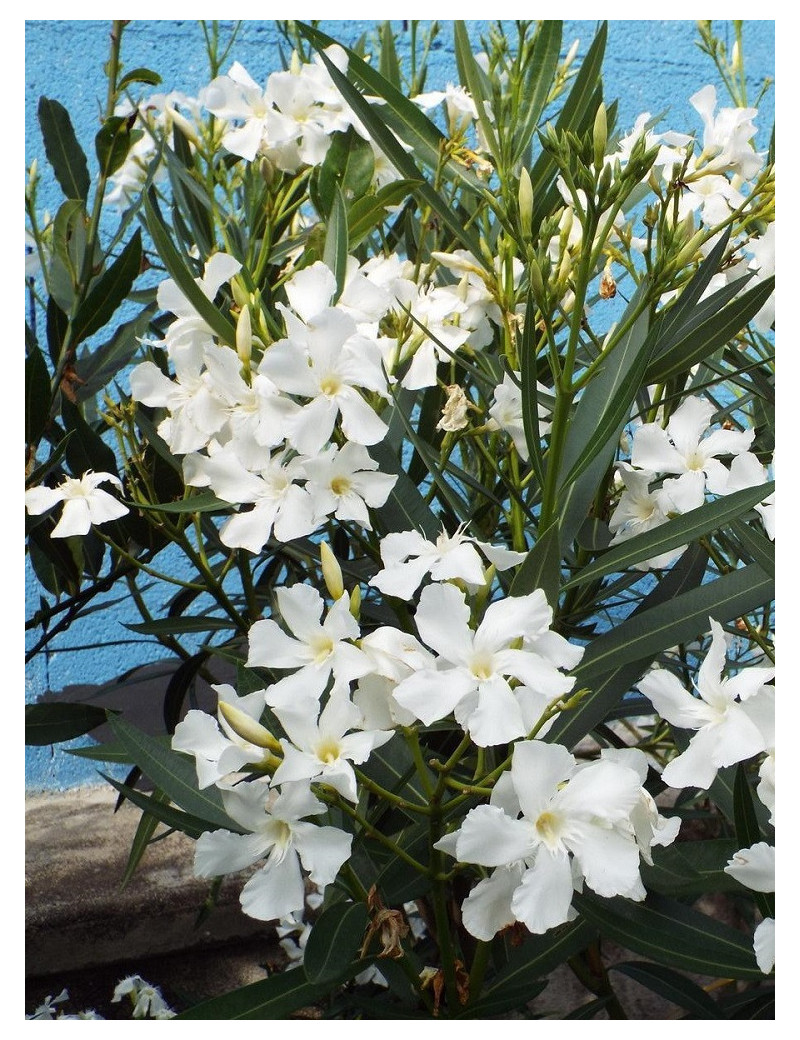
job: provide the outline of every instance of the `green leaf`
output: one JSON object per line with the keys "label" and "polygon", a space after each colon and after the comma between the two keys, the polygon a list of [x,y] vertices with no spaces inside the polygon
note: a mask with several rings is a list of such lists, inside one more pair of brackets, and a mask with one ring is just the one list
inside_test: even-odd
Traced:
{"label": "green leaf", "polygon": [[363,197],[370,187],[374,172],[374,154],[371,146],[351,126],[346,133],[338,132],[334,133],[324,161],[319,169],[318,192],[322,208],[321,216],[325,219],[329,217],[335,202],[335,188],[339,186],[343,198],[348,202]]}
{"label": "green leaf", "polygon": [[[375,142],[403,177],[421,182],[415,193],[423,202],[427,203],[453,235],[475,256],[477,263],[487,267],[478,238],[472,230],[465,227],[451,204],[446,200],[425,180],[416,164],[378,114],[380,109],[374,108],[337,68],[322,50],[320,56],[334,83],[369,132]],[[308,27],[300,25],[300,31],[307,35]]]}
{"label": "green leaf", "polygon": [[[567,472],[561,483],[562,491],[570,487],[598,456],[602,456],[608,465],[613,458],[623,428],[630,417],[631,406],[640,387],[649,358],[649,352],[646,348],[649,317],[646,308],[635,320],[628,331],[604,359],[598,373],[590,382],[579,399],[568,429],[562,466]],[[649,283],[645,277],[640,284],[621,320],[621,324],[634,315],[645,299]]]}
{"label": "green leaf", "polygon": [[160,75],[150,69],[142,67],[138,67],[125,74],[118,83],[117,89],[120,93],[131,84],[138,82],[145,83],[152,86],[158,86],[162,81]]}
{"label": "green leaf", "polygon": [[66,457],[73,474],[80,475],[91,469],[97,472],[107,472],[115,475],[117,471],[115,453],[102,439],[99,433],[87,423],[79,407],[74,405],[62,394],[61,413],[65,428],[72,435],[66,446]]}
{"label": "green leaf", "polygon": [[75,367],[76,372],[81,381],[76,388],[77,401],[85,401],[104,391],[116,375],[131,362],[139,347],[139,338],[145,334],[149,321],[155,310],[155,305],[143,309],[136,317],[117,326],[110,338],[92,350],[84,349],[78,357]]}
{"label": "green leaf", "polygon": [[45,746],[55,744],[81,736],[106,722],[106,712],[97,706],[78,703],[42,703],[25,706],[25,744],[33,746]]}
{"label": "green leaf", "polygon": [[730,227],[721,234],[719,239],[675,301],[668,306],[656,317],[651,332],[656,343],[655,354],[657,356],[680,338],[692,325],[702,295],[719,269],[730,238]]}
{"label": "green leaf", "polygon": [[330,906],[313,925],[305,950],[303,966],[308,981],[314,984],[331,984],[341,977],[342,966],[355,958],[363,940],[369,919],[366,905],[362,903],[351,903],[341,902]]}
{"label": "green leaf", "polygon": [[542,992],[548,984],[547,979],[530,979],[520,980],[499,989],[493,988],[484,994],[474,1003],[467,1004],[465,1008],[454,1015],[454,1019],[489,1019],[499,1017],[511,1011],[517,1011],[524,1008]]}
{"label": "green leaf", "polygon": [[739,846],[733,839],[720,839],[684,841],[674,843],[670,846],[653,848],[653,865],[641,863],[641,875],[646,888],[667,896],[678,898],[696,897],[709,892],[737,891],[739,884],[722,869]]}
{"label": "green leaf", "polygon": [[[611,670],[605,674],[592,679],[590,686],[591,692],[573,711],[557,716],[545,739],[551,740],[571,747],[607,716],[641,676],[653,658],[647,658]],[[699,585],[703,581],[709,555],[700,547],[696,545],[690,547],[652,591],[644,599],[632,617],[650,610]],[[586,654],[591,655],[591,644]],[[582,684],[578,681],[577,689]]]}
{"label": "green leaf", "polygon": [[756,564],[750,564],[673,598],[669,601],[646,611],[635,613],[610,632],[598,637],[588,648],[583,660],[575,671],[580,685],[605,672],[631,662],[652,659],[655,655],[677,644],[691,641],[709,631],[709,615],[721,622],[730,621],[774,599],[774,584]]}
{"label": "green leaf", "polygon": [[762,569],[765,573],[774,579],[775,573],[775,547],[773,542],[752,529],[744,520],[736,519],[731,524],[731,529],[738,543]]}
{"label": "green leaf", "polygon": [[133,760],[129,752],[116,742],[71,749],[64,749],[69,755],[95,761],[133,765]]}
{"label": "green leaf", "polygon": [[215,827],[241,833],[241,829],[225,812],[220,791],[214,786],[198,791],[195,765],[185,756],[164,747],[162,743],[117,716],[109,716],[109,723],[115,737],[130,754],[134,762],[148,778],[182,809]]}
{"label": "green leaf", "polygon": [[143,131],[133,129],[136,118],[136,113],[128,116],[110,116],[103,124],[95,139],[95,149],[101,172],[104,176],[109,177],[121,167],[127,157],[132,144],[142,136]]}
{"label": "green leaf", "polygon": [[513,129],[512,163],[515,164],[521,160],[529,146],[545,106],[556,73],[561,45],[563,22],[548,19],[540,22],[529,62],[524,71],[519,107],[520,117]]}
{"label": "green leaf", "polygon": [[336,279],[336,290],[334,302],[338,301],[344,287],[346,272],[348,249],[348,238],[347,213],[341,190],[337,184],[333,184],[333,201],[326,229],[323,261],[333,273]]}
{"label": "green leaf", "polygon": [[539,588],[543,589],[551,607],[555,609],[558,603],[561,578],[561,553],[558,520],[554,520],[542,534],[538,536],[535,544],[517,570],[509,591],[510,596],[519,596],[528,594]]}
{"label": "green leaf", "polygon": [[172,514],[176,515],[213,512],[223,512],[231,509],[230,504],[219,499],[211,491],[202,491],[178,501],[159,503],[144,503],[125,500],[126,504],[135,509]]}
{"label": "green leaf", "polygon": [[58,367],[65,337],[69,324],[68,316],[52,296],[48,301],[46,315],[46,332],[48,352],[54,367]]}
{"label": "green leaf", "polygon": [[349,250],[354,250],[373,229],[384,221],[389,207],[394,206],[406,200],[416,187],[423,182],[417,180],[400,179],[387,184],[374,194],[355,199],[349,207],[348,215],[349,237]]}
{"label": "green leaf", "polygon": [[[500,1007],[505,1011],[523,1006],[536,995],[537,980],[545,977],[571,957],[587,947],[596,936],[595,929],[584,920],[577,920],[551,930],[543,935],[534,935],[527,938],[522,946],[512,952],[506,965],[474,1004],[470,1005],[463,1017],[489,1017],[493,1014],[501,1014]],[[509,1004],[509,1000],[515,1000],[517,1004]]]}
{"label": "green leaf", "polygon": [[495,126],[490,106],[492,100],[490,88],[486,82],[486,75],[479,67],[472,53],[472,49],[464,22],[457,19],[454,23],[454,49],[461,82],[468,90],[471,95],[478,114],[478,123],[483,133],[491,155],[497,165],[502,159],[501,149]]}
{"label": "green leaf", "polygon": [[[168,804],[168,796],[159,791],[150,796],[101,772],[102,777],[130,802],[140,808],[146,814],[143,820],[149,818],[154,824],[161,822],[195,839],[205,832],[215,829],[215,825],[203,819],[177,809]],[[136,864],[131,857],[129,864],[133,863],[131,873]],[[126,878],[128,873],[126,868]]]}
{"label": "green leaf", "polygon": [[535,307],[532,294],[529,290],[527,297],[524,324],[520,349],[521,377],[521,395],[523,427],[531,465],[540,488],[545,486],[545,480],[539,421],[539,406],[537,389],[535,343],[534,339],[535,327]]}
{"label": "green leaf", "polygon": [[756,963],[751,939],[740,932],[680,903],[651,895],[644,904],[618,897],[605,900],[586,891],[574,894],[573,903],[583,917],[600,930],[601,934],[629,949],[658,963],[688,971],[718,978],[764,980]]}
{"label": "green leaf", "polygon": [[705,302],[710,311],[708,318],[689,332],[676,343],[654,358],[647,371],[646,380],[649,384],[663,382],[672,377],[682,373],[723,347],[756,315],[774,290],[774,276],[769,276],[722,309],[713,307],[713,295]]}
{"label": "green leaf", "polygon": [[159,210],[155,189],[151,188],[145,197],[145,210],[148,229],[158,252],[168,272],[186,298],[222,342],[235,347],[235,329],[232,324],[203,292],[173,243]]}
{"label": "green leaf", "polygon": [[395,46],[393,30],[389,21],[383,21],[379,33],[381,47],[380,52],[379,70],[381,75],[396,88],[400,91],[402,84],[400,66]]}
{"label": "green leaf", "polygon": [[77,285],[80,276],[86,245],[86,223],[88,219],[83,201],[76,199],[69,199],[60,206],[53,223],[53,250],[63,263],[70,274],[73,284]]}
{"label": "green leaf", "polygon": [[[158,825],[159,819],[145,810],[140,818],[137,828],[132,841],[126,866],[120,886],[123,890],[133,876],[146,851]],[[151,797],[152,801],[157,804],[163,804],[166,797],[156,789]],[[117,783],[104,774],[100,774],[117,788]],[[127,785],[119,784],[118,788],[126,788]]]}
{"label": "green leaf", "polygon": [[139,276],[141,265],[141,232],[138,228],[117,259],[102,275],[89,293],[76,315],[73,325],[73,342],[77,344],[102,328],[109,320],[128,295],[135,280]]}
{"label": "green leaf", "polygon": [[370,446],[369,452],[372,458],[377,462],[382,473],[396,474],[398,478],[385,504],[378,513],[378,520],[384,533],[405,531],[414,529],[419,530],[430,540],[435,540],[441,530],[441,525],[432,512],[417,488],[404,471],[398,458],[392,451],[386,441]]}
{"label": "green leaf", "polygon": [[142,634],[153,635],[169,635],[227,630],[235,628],[235,624],[230,619],[198,616],[190,616],[188,617],[160,618],[152,621],[125,625],[129,630]]}
{"label": "green leaf", "polygon": [[751,509],[774,489],[774,481],[757,488],[747,488],[707,503],[682,515],[671,518],[667,523],[628,540],[607,551],[598,559],[581,570],[565,584],[564,589],[583,584],[642,562],[722,528]]}
{"label": "green leaf", "polygon": [[667,967],[642,961],[627,961],[611,965],[610,970],[619,972],[634,980],[653,992],[691,1013],[690,1017],[694,1019],[719,1019],[723,1017],[718,1006],[704,989],[691,980]]}
{"label": "green leaf", "polygon": [[[266,979],[204,1002],[178,1015],[175,1020],[266,1020],[285,1019],[294,1011],[318,1002],[329,994],[333,984],[315,985],[308,981],[303,970],[295,969],[272,975]],[[344,982],[368,966],[372,959],[364,959],[343,969],[336,982]]]}
{"label": "green leaf", "polygon": [[57,180],[66,198],[86,200],[90,183],[90,179],[85,155],[78,142],[67,110],[57,101],[40,96],[38,107],[38,117],[43,136],[46,155],[52,167]]}
{"label": "green leaf", "polygon": [[39,347],[34,344],[25,358],[25,441],[26,445],[34,446],[38,444],[50,416],[51,393],[50,378],[46,363]]}

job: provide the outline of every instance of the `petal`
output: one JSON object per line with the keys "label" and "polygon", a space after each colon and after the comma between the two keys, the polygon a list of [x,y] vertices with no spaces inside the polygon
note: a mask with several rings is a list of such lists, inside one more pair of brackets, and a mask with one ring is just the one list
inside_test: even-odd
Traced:
{"label": "petal", "polygon": [[319,827],[310,823],[296,824],[294,838],[296,847],[300,855],[303,866],[308,872],[311,880],[317,885],[324,886],[333,882],[342,866],[350,856],[353,836],[332,826]]}
{"label": "petal", "polygon": [[511,819],[499,806],[481,805],[471,810],[467,815],[460,829],[456,845],[457,858],[461,862],[476,863],[480,865],[492,867],[510,864],[523,859],[532,852],[533,844],[533,829],[528,821]]}
{"label": "petal", "polygon": [[276,596],[280,613],[289,630],[301,641],[307,643],[321,634],[320,620],[324,606],[324,602],[319,592],[309,585],[297,582],[294,586],[278,588]]}
{"label": "petal", "polygon": [[270,861],[251,878],[244,887],[240,895],[240,902],[244,912],[255,919],[267,921],[277,920],[303,908],[305,900],[305,888],[296,851],[290,848],[282,859]]}
{"label": "petal", "polygon": [[468,673],[461,669],[453,669],[442,671],[423,669],[413,674],[396,686],[393,696],[395,701],[402,707],[410,711],[427,726],[452,713],[458,703],[476,688],[476,681]]}
{"label": "petal", "polygon": [[322,261],[317,261],[309,267],[297,272],[284,286],[291,306],[304,321],[309,321],[330,305],[331,299],[336,289],[336,277]]}
{"label": "petal", "polygon": [[509,743],[527,733],[519,704],[507,681],[498,675],[491,679],[482,681],[478,685],[478,693],[477,706],[464,721],[459,719],[478,747],[486,747]]}
{"label": "petal", "polygon": [[533,934],[540,934],[567,921],[573,893],[572,871],[568,856],[562,852],[552,853],[540,846],[533,866],[526,871],[519,886],[513,894],[511,908],[515,918],[523,923]]}
{"label": "petal", "polygon": [[29,514],[34,515],[39,515],[50,509],[63,500],[63,494],[61,490],[57,488],[51,488],[41,484],[40,486],[32,488],[25,492],[25,505]]}
{"label": "petal", "polygon": [[775,848],[764,842],[759,842],[746,849],[738,850],[723,870],[749,889],[759,892],[770,893],[775,891]]}
{"label": "petal", "polygon": [[515,917],[511,909],[511,903],[514,892],[519,886],[522,875],[522,867],[516,865],[508,868],[500,867],[488,878],[481,881],[470,892],[461,907],[462,922],[467,931],[476,938],[485,942],[490,940],[502,929],[514,923]]}
{"label": "petal", "polygon": [[704,398],[698,397],[688,397],[673,414],[669,420],[667,428],[670,437],[681,456],[686,459],[697,451],[700,440],[703,434],[708,428],[715,411],[714,406]]}
{"label": "petal", "polygon": [[428,646],[447,660],[455,664],[466,663],[466,656],[472,645],[472,633],[469,628],[470,610],[463,593],[451,585],[433,584],[423,589],[415,619],[420,638]]}
{"label": "petal", "polygon": [[91,527],[89,504],[85,498],[76,498],[65,501],[60,521],[51,533],[51,537],[67,537],[87,534]]}
{"label": "petal", "polygon": [[636,684],[638,688],[651,702],[654,708],[663,719],[680,728],[696,729],[707,722],[710,718],[707,705],[686,691],[677,677],[665,669],[658,668],[649,672]]}
{"label": "petal", "polygon": [[766,917],[757,927],[754,934],[754,950],[758,966],[764,974],[769,974],[773,969],[775,962],[775,919]]}
{"label": "petal", "polygon": [[560,783],[569,777],[575,767],[575,760],[572,754],[561,745],[532,740],[518,742],[514,747],[511,771],[513,783],[523,812],[529,820],[535,821],[551,801]]}
{"label": "petal", "polygon": [[642,887],[639,872],[639,850],[632,831],[628,835],[616,828],[599,826],[582,822],[577,833],[573,833],[567,843],[573,852],[585,877],[587,885],[600,896],[607,897],[618,895],[628,895],[633,890]]}
{"label": "petal", "polygon": [[97,489],[90,494],[88,501],[90,520],[92,524],[100,524],[118,519],[128,513],[128,508],[113,496],[100,489]]}
{"label": "petal", "polygon": [[662,781],[673,788],[695,787],[706,789],[713,783],[717,773],[717,767],[713,761],[716,750],[717,738],[710,726],[700,730],[692,739],[684,752],[669,762],[662,773]]}
{"label": "petal", "polygon": [[238,834],[225,830],[218,830],[211,832],[205,832],[198,838],[195,847],[194,872],[197,877],[209,878],[239,871],[254,863],[265,854],[267,843],[263,833]]}
{"label": "petal", "polygon": [[272,619],[264,619],[254,623],[249,632],[249,651],[246,667],[262,666],[270,668],[296,668],[309,664],[312,655],[306,644],[286,635]]}
{"label": "petal", "polygon": [[388,426],[373,410],[356,389],[348,386],[343,388],[336,396],[341,415],[341,423],[342,431],[348,439],[362,445],[373,445],[383,440],[388,431]]}

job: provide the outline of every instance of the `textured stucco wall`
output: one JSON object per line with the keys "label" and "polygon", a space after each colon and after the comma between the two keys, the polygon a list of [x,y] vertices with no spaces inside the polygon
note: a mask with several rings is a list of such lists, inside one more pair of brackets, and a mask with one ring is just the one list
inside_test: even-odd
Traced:
{"label": "textured stucco wall", "polygon": [[[669,110],[661,127],[685,131],[702,127],[687,98],[708,82],[717,85],[721,104],[729,103],[712,63],[697,47],[695,22],[677,21],[611,21],[604,70],[606,100],[619,99],[619,127],[627,130],[642,110],[657,114]],[[26,23],[25,97],[26,113],[26,163],[38,156],[45,178],[40,197],[41,206],[55,213],[61,198],[46,168],[36,116],[37,101],[43,94],[67,106],[93,171],[96,166],[92,144],[106,93],[102,66],[107,57],[109,21],[30,21]],[[160,648],[141,644],[121,623],[139,620],[135,610],[123,603],[59,636],[48,654],[36,657],[26,673],[26,700],[35,700],[48,689],[57,690],[76,683],[102,682],[143,661],[160,656]],[[122,56],[127,70],[145,65],[161,73],[164,91],[179,89],[192,96],[208,81],[204,37],[197,22],[187,21],[133,21],[125,30]],[[29,789],[60,789],[99,779],[93,764],[50,749],[27,749],[26,780]],[[279,65],[278,36],[272,22],[245,22],[231,53],[260,82]],[[755,96],[765,76],[774,77],[775,22],[751,20],[745,24],[745,54],[750,95]],[[427,90],[457,80],[450,22],[445,22],[432,50]],[[378,22],[324,21],[320,28],[349,45],[365,33],[373,32]],[[592,39],[596,22],[567,20],[564,31],[565,46],[578,37],[582,56]],[[761,105],[758,147],[766,149],[774,115],[774,95],[771,91]],[[26,616],[36,609],[39,594],[28,574]],[[489,29],[489,22],[468,22],[474,42]],[[399,55],[407,53],[407,36],[397,21]],[[719,32],[732,35],[732,28],[717,22]],[[122,645],[104,645],[119,638],[132,640]],[[70,649],[90,645],[92,649]]]}

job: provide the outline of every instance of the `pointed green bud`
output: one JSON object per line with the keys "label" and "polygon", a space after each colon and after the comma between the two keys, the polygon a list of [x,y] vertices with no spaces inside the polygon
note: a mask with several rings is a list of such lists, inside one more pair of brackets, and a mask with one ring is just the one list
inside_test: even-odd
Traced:
{"label": "pointed green bud", "polygon": [[274,736],[263,726],[237,707],[227,702],[220,700],[218,704],[218,711],[234,732],[244,740],[256,746],[280,752],[281,746]]}
{"label": "pointed green bud", "polygon": [[327,542],[323,541],[320,545],[320,558],[322,573],[328,592],[334,600],[338,600],[344,593],[343,575],[339,563]]}
{"label": "pointed green bud", "polygon": [[237,321],[236,332],[236,345],[237,353],[245,370],[249,371],[252,348],[252,333],[250,313],[248,306],[244,306],[241,310]]}
{"label": "pointed green bud", "polygon": [[531,179],[528,170],[523,166],[520,173],[518,196],[518,201],[520,217],[520,223],[523,236],[527,239],[531,235],[531,230],[533,207],[533,196]]}
{"label": "pointed green bud", "polygon": [[542,311],[546,309],[544,305],[545,299],[545,288],[540,267],[536,258],[532,256],[528,264],[531,288],[534,298]]}
{"label": "pointed green bud", "polygon": [[360,620],[361,594],[360,586],[355,584],[350,596],[350,612],[357,622]]}
{"label": "pointed green bud", "polygon": [[594,122],[593,133],[594,164],[597,171],[601,170],[604,163],[605,154],[605,150],[607,142],[607,116],[605,103],[601,102],[597,110]]}
{"label": "pointed green bud", "polygon": [[692,236],[688,242],[679,252],[674,261],[674,269],[679,270],[685,265],[693,261],[700,247],[707,237],[707,232],[704,230],[699,230]]}

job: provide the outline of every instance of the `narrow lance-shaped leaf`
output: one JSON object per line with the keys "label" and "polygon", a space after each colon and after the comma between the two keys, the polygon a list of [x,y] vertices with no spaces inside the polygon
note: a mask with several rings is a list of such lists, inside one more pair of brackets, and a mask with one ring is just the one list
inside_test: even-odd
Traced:
{"label": "narrow lance-shaped leaf", "polygon": [[525,438],[531,465],[540,487],[545,485],[544,467],[542,455],[536,372],[535,339],[535,305],[530,290],[527,297],[524,324],[520,348],[522,413]]}
{"label": "narrow lance-shaped leaf", "polygon": [[145,197],[145,209],[148,229],[158,252],[170,275],[189,302],[224,344],[235,346],[235,330],[232,324],[205,295],[173,243],[159,211],[155,190],[151,189]]}
{"label": "narrow lance-shaped leaf", "polygon": [[339,298],[343,290],[346,272],[348,245],[347,213],[341,190],[338,184],[333,185],[333,200],[330,214],[327,225],[323,261],[334,274],[336,281],[335,303]]}
{"label": "narrow lance-shaped leaf", "polygon": [[750,510],[774,490],[774,481],[756,488],[747,488],[703,505],[682,515],[673,518],[659,527],[630,539],[605,552],[600,558],[582,569],[565,584],[565,588],[577,586],[653,558],[723,527]]}
{"label": "narrow lance-shaped leaf", "polygon": [[355,959],[363,940],[368,921],[367,907],[364,903],[342,903],[331,905],[314,924],[305,949],[303,965],[306,976],[311,983],[318,984],[331,983],[341,976],[342,966]]}
{"label": "narrow lance-shaped leaf", "polygon": [[89,732],[106,721],[106,712],[95,705],[75,703],[51,703],[25,705],[25,744],[35,746],[45,746],[69,740]]}
{"label": "narrow lance-shaped leaf", "polygon": [[528,148],[541,116],[554,79],[557,67],[562,37],[562,21],[546,19],[540,22],[530,59],[529,66],[525,69],[520,98],[520,117],[514,129],[512,163],[520,162]]}
{"label": "narrow lance-shaped leaf", "polygon": [[164,747],[161,743],[118,716],[109,716],[109,723],[116,738],[126,748],[141,771],[174,802],[188,812],[215,827],[240,832],[239,827],[225,812],[219,790],[214,787],[203,790],[198,789],[194,764],[185,756]]}
{"label": "narrow lance-shaped leaf", "polygon": [[[569,426],[564,453],[563,467],[567,472],[561,483],[563,488],[568,488],[600,453],[611,462],[621,432],[630,416],[631,406],[640,387],[649,358],[647,343],[648,315],[646,308],[636,318],[628,331],[609,352],[596,375],[584,390],[576,406],[573,420]],[[640,284],[625,311],[622,322],[634,316],[641,307],[648,291],[649,282],[646,277]]]}
{"label": "narrow lance-shaped leaf", "polygon": [[90,179],[85,155],[76,137],[68,112],[59,102],[41,96],[38,107],[38,117],[43,136],[46,155],[52,167],[57,180],[66,198],[86,200],[90,183]]}
{"label": "narrow lance-shaped leaf", "polygon": [[572,901],[580,913],[606,936],[624,947],[662,964],[718,978],[743,979],[764,979],[756,963],[750,939],[740,932],[680,903],[652,896],[644,904],[620,897],[606,900],[585,892],[575,894]]}
{"label": "narrow lance-shaped leaf", "polygon": [[460,221],[451,204],[440,195],[423,177],[416,164],[378,114],[379,108],[375,110],[322,51],[320,56],[336,86],[368,130],[377,144],[396,168],[405,178],[422,182],[414,193],[432,209],[451,232],[475,257],[480,265],[487,267],[477,236]]}
{"label": "narrow lance-shaped leaf", "polygon": [[117,309],[126,299],[141,268],[141,232],[138,228],[119,256],[103,274],[91,290],[78,311],[73,324],[73,341],[76,345],[102,328],[111,318]]}

